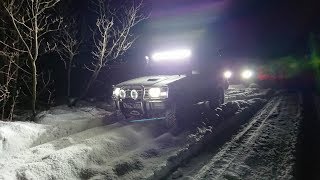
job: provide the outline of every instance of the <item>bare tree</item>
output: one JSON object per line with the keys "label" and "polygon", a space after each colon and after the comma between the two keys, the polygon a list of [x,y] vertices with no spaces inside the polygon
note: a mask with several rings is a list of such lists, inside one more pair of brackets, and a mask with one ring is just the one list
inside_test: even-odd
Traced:
{"label": "bare tree", "polygon": [[[17,85],[18,71],[17,60],[18,62],[19,53],[15,52],[11,52],[7,49],[9,48],[4,48],[4,49],[0,51],[0,55],[4,61],[0,73],[3,78],[3,80],[0,85],[0,101],[2,109],[1,114],[1,119],[4,120],[5,118],[9,118],[9,120],[12,120],[13,111],[15,107],[16,101],[19,94],[19,92],[16,87]],[[6,112],[8,108],[9,105],[9,110],[10,112],[8,116]]]}
{"label": "bare tree", "polygon": [[59,29],[63,18],[55,18],[51,13],[53,9],[57,4],[61,0],[3,0],[2,5],[12,24],[13,29],[16,33],[21,43],[21,47],[15,47],[9,44],[4,41],[0,41],[1,44],[17,52],[26,54],[28,58],[32,73],[32,110],[34,117],[35,115],[37,95],[37,67],[36,63],[39,58],[45,39],[49,34]]}
{"label": "bare tree", "polygon": [[64,63],[65,68],[67,72],[67,97],[70,98],[71,80],[71,73],[74,61],[75,56],[80,53],[79,52],[79,48],[81,44],[81,42],[78,38],[78,31],[76,27],[76,23],[74,19],[72,19],[68,21],[63,24],[66,24],[63,29],[61,29],[60,33],[56,40],[58,43],[56,47],[56,51],[57,51],[60,57],[60,58]]}
{"label": "bare tree", "polygon": [[93,32],[94,49],[92,53],[94,60],[90,65],[85,68],[92,72],[91,76],[87,83],[85,88],[80,98],[80,99],[84,98],[87,93],[92,85],[96,80],[102,68],[108,65],[108,62],[116,60],[120,56],[124,54],[131,46],[137,38],[132,32],[134,27],[140,22],[148,18],[141,12],[142,8],[142,1],[137,4],[133,1],[125,1],[121,7],[116,9],[113,8],[109,5],[113,2],[111,0],[107,1],[103,0],[94,0],[93,3],[95,7],[94,10],[97,13],[98,17],[96,21],[96,26]]}

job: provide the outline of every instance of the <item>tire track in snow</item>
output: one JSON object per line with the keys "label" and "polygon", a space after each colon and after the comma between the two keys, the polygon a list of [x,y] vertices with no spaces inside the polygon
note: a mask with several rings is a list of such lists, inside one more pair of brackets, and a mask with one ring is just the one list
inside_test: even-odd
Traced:
{"label": "tire track in snow", "polygon": [[[255,134],[257,134],[265,124],[269,117],[273,116],[276,112],[280,104],[282,97],[277,99],[272,99],[263,109],[259,111],[250,123],[237,135],[233,139],[233,140],[220,150],[218,154],[216,154],[209,164],[200,170],[200,174],[196,175],[195,179],[205,178],[206,174],[211,170],[211,178],[214,177],[214,179],[221,179],[222,174],[229,168],[232,163],[241,153],[245,153],[244,149],[250,145],[256,138]],[[212,172],[212,167],[215,167]]]}

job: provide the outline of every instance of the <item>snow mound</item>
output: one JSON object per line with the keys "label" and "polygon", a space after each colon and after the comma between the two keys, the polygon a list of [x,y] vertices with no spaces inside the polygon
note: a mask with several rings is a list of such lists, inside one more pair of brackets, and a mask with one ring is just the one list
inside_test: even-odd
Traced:
{"label": "snow mound", "polygon": [[0,121],[0,155],[9,154],[13,154],[21,150],[54,140],[59,138],[95,127],[104,125],[105,118],[109,116],[111,113],[104,110],[92,107],[70,108],[66,106],[58,106],[46,111],[40,113],[37,116],[38,123],[30,122],[4,122]]}

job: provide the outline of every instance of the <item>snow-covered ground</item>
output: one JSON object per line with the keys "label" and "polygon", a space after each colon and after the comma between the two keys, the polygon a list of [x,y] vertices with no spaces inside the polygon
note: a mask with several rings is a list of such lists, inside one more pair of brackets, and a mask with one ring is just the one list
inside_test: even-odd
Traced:
{"label": "snow-covered ground", "polygon": [[89,129],[94,127],[103,125],[104,119],[107,115],[111,113],[101,109],[90,107],[83,107],[79,108],[71,109],[66,106],[59,106],[52,109],[48,111],[41,112],[37,117],[40,121],[38,123],[26,122],[6,122],[0,121],[0,158],[8,154],[14,154],[24,149],[39,145],[47,142],[79,132]]}
{"label": "snow-covered ground", "polygon": [[293,179],[293,170],[295,159],[294,154],[298,136],[298,129],[302,119],[301,114],[301,97],[296,93],[286,93],[280,96],[275,97],[240,130],[230,141],[225,144],[218,150],[214,152],[206,153],[192,160],[173,174],[179,174],[179,177],[193,179]]}
{"label": "snow-covered ground", "polygon": [[[294,130],[298,124],[300,110],[297,105],[299,100],[297,94],[283,95],[272,99],[262,111],[250,120],[251,116],[264,105],[265,100],[261,99],[270,96],[269,90],[254,88],[248,88],[233,86],[226,94],[227,103],[219,110],[205,113],[200,117],[202,125],[195,129],[175,135],[165,131],[160,122],[140,123],[112,123],[114,113],[92,106],[84,106],[71,109],[66,106],[59,106],[43,112],[37,116],[38,122],[0,122],[0,179],[147,179],[161,178],[172,170],[184,159],[192,158],[194,153],[200,151],[206,143],[219,134],[223,134],[225,129],[229,126],[239,126],[251,120],[238,134],[217,153],[212,156],[205,166],[200,166],[196,160],[197,168],[189,168],[188,173],[181,169],[183,177],[212,177],[207,174],[235,177],[252,177],[242,175],[240,167],[246,167],[248,172],[257,174],[253,177],[275,177],[272,170],[266,168],[273,166],[284,168],[284,172],[289,172],[290,169],[286,169],[292,162],[292,150],[288,147],[294,144],[296,132]],[[266,158],[272,158],[264,164],[260,161],[256,162],[251,159],[260,158],[261,152],[265,152]],[[280,154],[288,158],[272,159],[274,154]],[[286,144],[278,147],[279,143],[280,136]],[[264,176],[256,172],[267,172]],[[285,173],[278,177],[287,177]],[[273,147],[271,143],[275,143],[277,147]],[[194,171],[200,167],[202,171]],[[280,161],[284,159],[288,161]]]}
{"label": "snow-covered ground", "polygon": [[[2,122],[1,130],[2,136],[2,153],[0,157],[0,179],[111,179],[116,179],[119,177],[127,179],[134,179],[140,177],[147,177],[152,175],[153,169],[164,163],[172,151],[179,149],[179,145],[184,138],[175,137],[158,129],[158,123],[144,125],[138,124],[126,124],[116,123],[109,125],[104,125],[107,123],[111,113],[94,107],[86,107],[70,109],[64,106],[60,106],[45,112],[38,114],[39,123],[21,122]],[[141,171],[147,165],[148,171]]]}
{"label": "snow-covered ground", "polygon": [[230,85],[227,91],[226,92],[225,99],[227,102],[229,101],[245,99],[262,98],[269,97],[273,94],[273,90],[269,89],[260,89],[258,86],[258,85],[253,84],[248,87],[246,87],[243,85]]}

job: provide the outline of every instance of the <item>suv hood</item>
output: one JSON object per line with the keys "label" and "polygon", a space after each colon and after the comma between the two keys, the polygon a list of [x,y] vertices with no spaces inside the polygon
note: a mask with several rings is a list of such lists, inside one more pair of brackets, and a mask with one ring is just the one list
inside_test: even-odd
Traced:
{"label": "suv hood", "polygon": [[157,76],[146,76],[133,79],[120,83],[116,85],[117,87],[126,86],[142,85],[143,86],[164,86],[169,84],[173,82],[181,79],[187,77],[184,75],[159,75]]}

